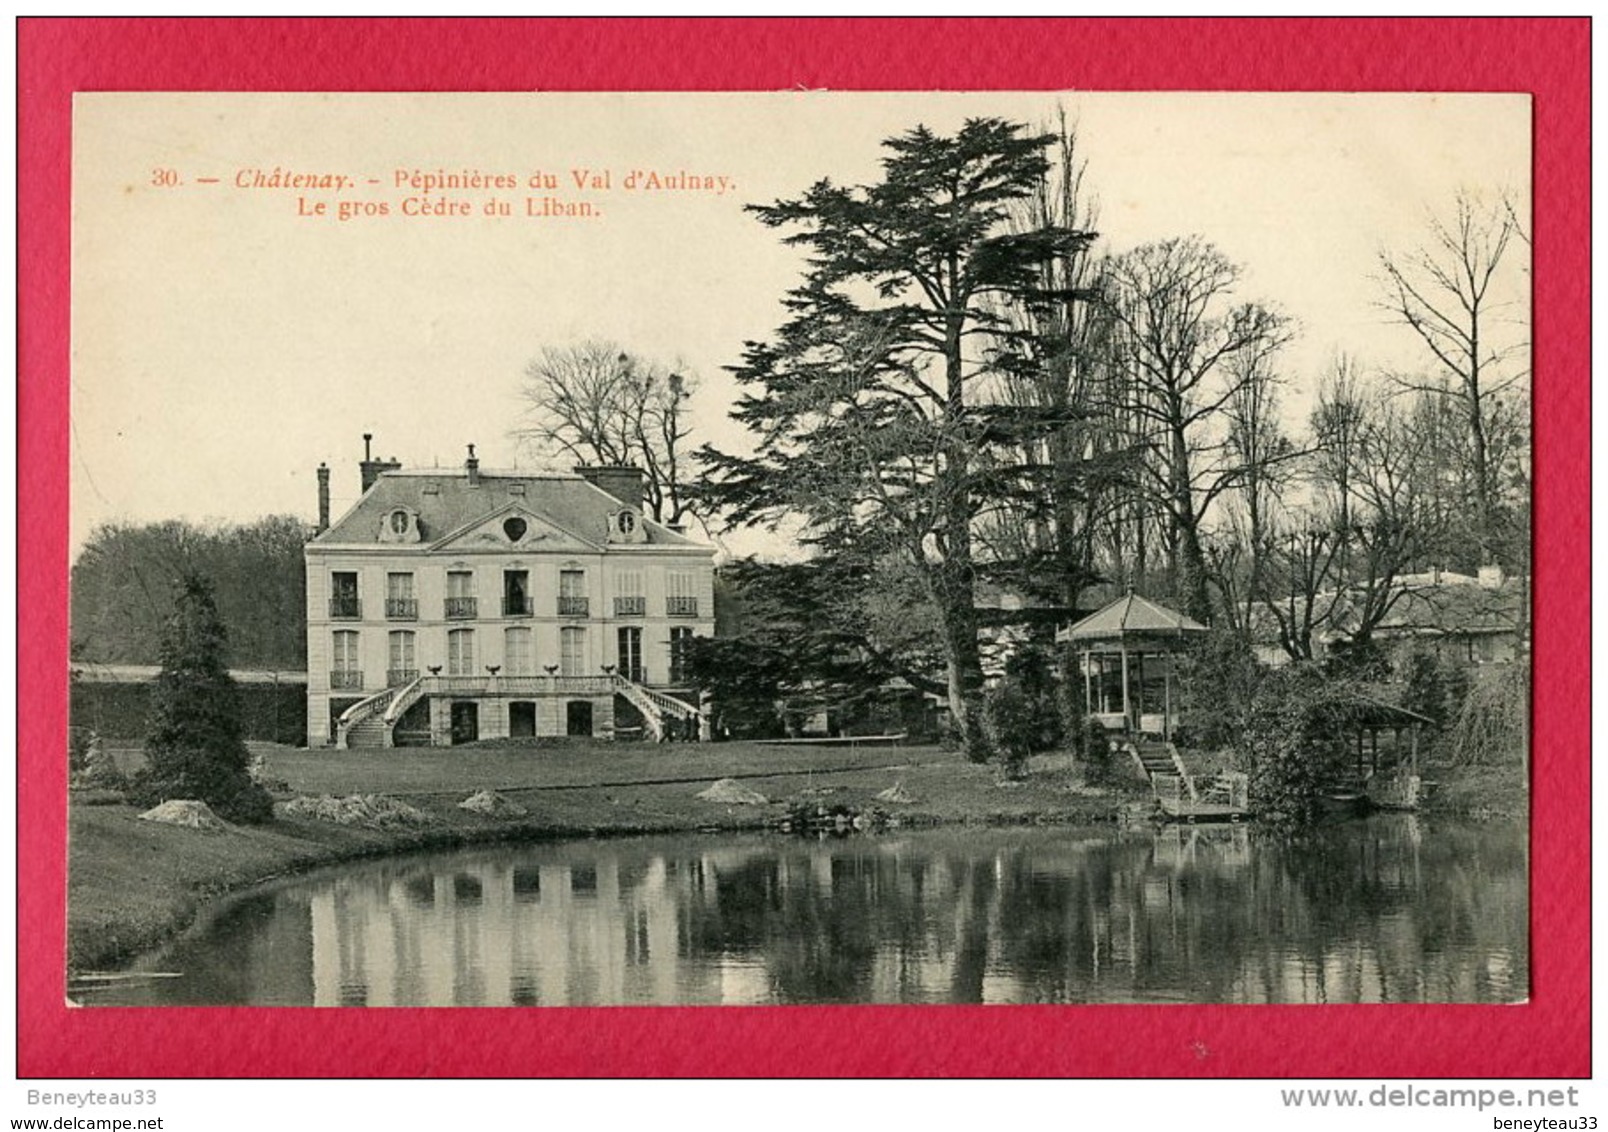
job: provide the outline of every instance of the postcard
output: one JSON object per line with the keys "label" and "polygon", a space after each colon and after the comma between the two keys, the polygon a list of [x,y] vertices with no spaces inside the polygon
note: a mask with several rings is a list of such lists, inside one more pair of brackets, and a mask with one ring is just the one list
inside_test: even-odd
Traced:
{"label": "postcard", "polygon": [[[81,90],[72,98],[65,954],[57,965],[69,1024],[100,1030],[202,1008],[241,1007],[272,1029],[474,1025],[558,1043],[599,1006],[652,1020],[657,1043],[762,1017],[814,1027],[826,1006],[924,1027],[1016,1025],[1138,1011],[1175,1036],[1207,1019],[1288,1007],[1303,1028],[1343,1011],[1433,1029],[1437,1007],[1532,1011],[1549,943],[1536,937],[1533,706],[1547,568],[1537,519],[1536,110],[1527,93],[1103,91],[352,92]],[[1200,1061],[1222,1049],[1204,1032],[1181,1048]]]}

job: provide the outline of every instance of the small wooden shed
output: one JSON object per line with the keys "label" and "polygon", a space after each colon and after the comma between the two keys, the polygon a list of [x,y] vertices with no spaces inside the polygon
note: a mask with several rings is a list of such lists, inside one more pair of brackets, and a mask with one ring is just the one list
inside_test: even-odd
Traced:
{"label": "small wooden shed", "polygon": [[[1391,733],[1391,748],[1398,766],[1418,775],[1419,731],[1434,723],[1429,717],[1369,695],[1358,694],[1342,697],[1333,704],[1331,727],[1335,734],[1354,744],[1358,779],[1364,779],[1380,770],[1379,735],[1383,732]],[[1405,731],[1410,744],[1404,760],[1401,750],[1401,736]]]}

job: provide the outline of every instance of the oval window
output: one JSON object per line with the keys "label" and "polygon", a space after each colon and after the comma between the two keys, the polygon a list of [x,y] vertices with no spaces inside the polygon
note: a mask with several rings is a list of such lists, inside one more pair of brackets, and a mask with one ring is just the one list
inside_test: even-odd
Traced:
{"label": "oval window", "polygon": [[634,514],[629,511],[623,511],[619,514],[617,522],[618,530],[623,534],[629,534],[633,532],[636,524],[636,519]]}
{"label": "oval window", "polygon": [[525,535],[529,526],[523,518],[511,517],[504,522],[503,528],[509,540],[513,542],[519,542]]}
{"label": "oval window", "polygon": [[390,519],[390,526],[392,531],[397,534],[403,534],[407,532],[409,525],[409,516],[407,512],[400,510],[392,512]]}

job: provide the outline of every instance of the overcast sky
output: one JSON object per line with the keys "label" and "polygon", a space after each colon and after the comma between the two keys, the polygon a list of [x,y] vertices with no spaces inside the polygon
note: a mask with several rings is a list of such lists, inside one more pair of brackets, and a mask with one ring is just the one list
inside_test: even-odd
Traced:
{"label": "overcast sky", "polygon": [[[725,416],[736,387],[724,373],[747,339],[767,337],[782,320],[778,299],[798,279],[799,257],[742,207],[797,194],[821,176],[852,184],[876,179],[881,139],[922,122],[945,133],[978,114],[1047,123],[1061,104],[1076,124],[1105,247],[1119,251],[1149,240],[1200,232],[1246,268],[1238,298],[1274,303],[1297,322],[1299,336],[1282,358],[1296,410],[1336,349],[1376,366],[1413,367],[1419,356],[1409,335],[1384,321],[1371,277],[1380,247],[1408,247],[1424,239],[1427,207],[1446,209],[1460,187],[1510,195],[1528,217],[1530,100],[1518,95],[1061,94],[877,95],[796,92],[770,95],[79,95],[75,111],[73,351],[72,552],[103,521],[246,520],[277,512],[315,518],[317,463],[331,464],[336,514],[355,501],[363,432],[375,433],[377,453],[416,466],[460,464],[471,441],[487,467],[534,466],[512,441],[523,368],[542,348],[599,336],[699,375],[704,385],[694,403],[699,438],[739,445]],[[470,217],[403,217],[398,172],[513,175],[522,188],[432,192],[472,208]],[[727,179],[728,190],[626,188],[631,171]],[[525,217],[526,196],[591,202],[594,218]],[[246,186],[275,173],[350,178],[344,191]],[[340,202],[385,202],[389,216],[338,220]],[[608,171],[610,188],[576,191],[572,170]],[[769,548],[764,537],[729,537],[736,551]],[[524,188],[538,172],[559,178],[556,191]],[[485,216],[491,197],[511,204],[513,216]]]}

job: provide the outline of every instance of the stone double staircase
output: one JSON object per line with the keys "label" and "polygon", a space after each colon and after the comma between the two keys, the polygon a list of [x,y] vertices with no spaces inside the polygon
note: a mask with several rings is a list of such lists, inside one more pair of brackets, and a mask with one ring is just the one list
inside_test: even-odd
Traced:
{"label": "stone double staircase", "polygon": [[[416,702],[433,693],[532,695],[542,699],[567,694],[594,694],[608,691],[623,697],[638,710],[655,742],[666,739],[672,719],[692,727],[694,737],[703,738],[699,732],[703,721],[701,710],[689,703],[616,674],[605,677],[559,678],[504,678],[500,684],[475,678],[419,676],[408,683],[378,692],[349,707],[338,719],[335,740],[336,749],[379,749],[393,746],[395,725]],[[530,684],[529,689],[516,685],[514,681]]]}

